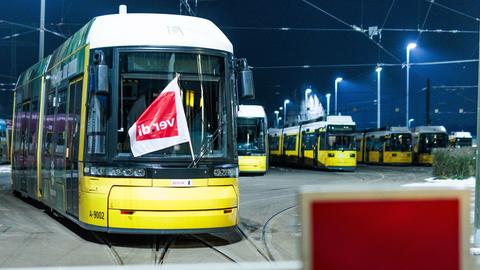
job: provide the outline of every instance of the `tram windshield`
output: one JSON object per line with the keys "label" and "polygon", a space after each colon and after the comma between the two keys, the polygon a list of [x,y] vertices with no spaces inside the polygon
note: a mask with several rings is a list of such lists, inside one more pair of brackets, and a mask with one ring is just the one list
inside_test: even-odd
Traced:
{"label": "tram windshield", "polygon": [[456,138],[454,144],[455,147],[471,147],[472,145],[472,138]]}
{"label": "tram windshield", "polygon": [[443,133],[422,133],[424,134],[420,134],[419,143],[419,151],[423,153],[431,153],[432,149],[437,148],[443,148],[447,147],[448,141],[448,139],[447,134]]}
{"label": "tram windshield", "polygon": [[386,140],[385,149],[387,151],[411,151],[412,149],[412,138],[411,134],[390,134],[390,139]]}
{"label": "tram windshield", "polygon": [[265,127],[264,118],[238,118],[237,123],[237,147],[239,155],[248,155],[256,153],[265,153]]}
{"label": "tram windshield", "polygon": [[354,126],[348,125],[329,125],[327,128],[327,135],[326,142],[327,150],[356,150],[356,145],[355,138],[353,134],[354,130]]}
{"label": "tram windshield", "polygon": [[[119,156],[132,156],[130,149],[130,139],[128,135],[128,130],[151,102],[157,97],[164,88],[176,75],[180,74],[180,85],[185,113],[189,129],[193,151],[197,156],[203,146],[209,145],[209,149],[204,156],[209,157],[226,156],[226,134],[223,130],[222,124],[227,116],[224,85],[225,71],[224,57],[210,55],[187,53],[161,52],[125,52],[120,54],[119,61],[119,76],[117,138],[116,150]],[[188,142],[144,155],[143,157],[192,157]]]}

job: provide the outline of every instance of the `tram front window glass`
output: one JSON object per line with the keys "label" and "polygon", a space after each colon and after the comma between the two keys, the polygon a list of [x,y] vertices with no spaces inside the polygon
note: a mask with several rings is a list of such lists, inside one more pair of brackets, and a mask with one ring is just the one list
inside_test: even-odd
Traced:
{"label": "tram front window glass", "polygon": [[472,146],[472,138],[457,138],[455,144],[456,147],[468,147]]}
{"label": "tram front window glass", "polygon": [[412,145],[412,138],[410,134],[392,134],[387,142],[385,146],[385,150],[388,151],[411,151]]}
{"label": "tram front window glass", "polygon": [[237,147],[239,155],[248,155],[254,153],[265,153],[265,144],[264,123],[263,118],[237,118]]}
{"label": "tram front window glass", "polygon": [[443,148],[447,147],[447,145],[448,139],[447,134],[441,133],[423,133],[425,134],[420,134],[420,140],[419,144],[420,148],[420,152],[425,153],[431,153],[432,149],[437,148]]}
{"label": "tram front window glass", "polygon": [[[221,125],[227,114],[224,99],[224,81],[225,75],[224,58],[216,56],[188,53],[152,52],[126,52],[120,54],[120,87],[118,97],[118,139],[116,147],[117,152],[120,157],[131,157],[130,142],[128,130],[143,112],[155,99],[171,80],[175,78],[176,74],[180,74],[179,84],[182,91],[182,99],[194,153],[198,155],[202,146],[209,145],[209,150],[203,157],[218,157],[226,155],[226,148],[225,139],[227,128]],[[172,157],[191,158],[191,152],[188,143],[185,143],[147,154],[141,157],[152,157],[165,158]]]}
{"label": "tram front window glass", "polygon": [[342,150],[340,151],[347,150],[356,150],[354,135],[338,134],[329,134],[327,137],[327,146],[328,150]]}

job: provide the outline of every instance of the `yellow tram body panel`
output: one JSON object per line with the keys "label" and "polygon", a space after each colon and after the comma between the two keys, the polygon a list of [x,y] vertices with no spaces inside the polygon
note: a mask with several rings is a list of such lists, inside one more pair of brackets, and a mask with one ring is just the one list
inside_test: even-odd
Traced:
{"label": "yellow tram body panel", "polygon": [[258,172],[262,173],[266,172],[267,168],[267,156],[263,155],[264,156],[239,156],[239,168],[240,172]]}
{"label": "yellow tram body panel", "polygon": [[172,230],[205,229],[226,228],[236,226],[238,222],[238,216],[237,212],[239,199],[238,178],[201,179],[183,180],[184,181],[191,181],[190,186],[186,187],[172,186],[172,179],[130,179],[83,177],[80,183],[79,209],[80,221],[85,224],[128,231],[129,229],[162,230]]}
{"label": "yellow tram body panel", "polygon": [[330,151],[318,150],[318,160],[321,166],[334,169],[336,168],[355,169],[357,165],[356,152],[355,150],[347,151],[342,151],[334,150]]}
{"label": "yellow tram body panel", "polygon": [[431,154],[421,153],[423,154],[418,154],[418,156],[417,163],[419,164],[432,165],[433,161],[433,155]]}
{"label": "yellow tram body panel", "polygon": [[412,152],[391,151],[386,151],[383,155],[383,163],[388,164],[411,164],[412,162]]}
{"label": "yellow tram body panel", "polygon": [[368,151],[368,155],[367,160],[368,163],[380,163],[380,152],[378,151]]}

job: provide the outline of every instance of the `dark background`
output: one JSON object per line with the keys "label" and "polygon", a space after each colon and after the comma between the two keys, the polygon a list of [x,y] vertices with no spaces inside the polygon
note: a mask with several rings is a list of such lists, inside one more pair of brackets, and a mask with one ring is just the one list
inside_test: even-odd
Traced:
{"label": "dark background", "polygon": [[[392,0],[308,0],[313,4],[351,25],[355,25],[365,29],[371,26],[400,29],[423,29],[468,30],[477,33],[431,33],[415,31],[381,31],[381,42],[378,35],[372,38],[383,45],[394,57],[382,50],[367,37],[321,12],[317,9],[300,0],[199,0],[196,12],[198,16],[210,19],[222,29],[233,44],[236,57],[247,57],[254,70],[256,100],[247,103],[265,105],[270,120],[274,118],[273,111],[283,104],[284,98],[290,98],[288,112],[294,117],[307,87],[311,87],[326,108],[324,93],[332,92],[331,113],[334,109],[333,91],[335,78],[341,75],[344,79],[339,88],[338,110],[343,114],[351,114],[359,128],[376,127],[376,63],[400,64],[406,61],[406,44],[417,41],[418,47],[411,52],[411,63],[422,62],[473,59],[478,59],[478,35],[479,23],[475,20],[423,0],[397,0],[392,4]],[[431,100],[432,124],[444,124],[449,131],[467,130],[474,131],[476,126],[477,73],[478,62],[441,65],[412,66],[410,76],[410,118],[415,119],[413,126],[425,124],[425,86],[427,77],[431,79]],[[129,13],[139,12],[179,14],[179,0],[126,0],[122,1],[104,0],[46,0],[46,28],[69,36],[93,17],[118,12],[118,5],[127,4]],[[0,83],[14,83],[19,74],[38,60],[38,32],[10,24],[0,23]],[[382,76],[382,125],[405,125],[405,69],[400,66],[383,67]],[[40,14],[40,0],[0,0],[0,19],[38,27]],[[480,16],[480,2],[472,0],[438,0],[434,1],[474,17]],[[10,85],[0,85],[0,118],[11,118],[12,96]],[[64,39],[46,32],[45,55],[50,54]],[[372,64],[359,67],[322,67],[302,68],[303,65],[342,65],[347,64]],[[281,27],[312,28],[316,29],[280,31]],[[350,31],[321,31],[317,29],[345,29]],[[255,29],[238,29],[238,27],[252,27]],[[11,34],[20,34],[12,39]]]}

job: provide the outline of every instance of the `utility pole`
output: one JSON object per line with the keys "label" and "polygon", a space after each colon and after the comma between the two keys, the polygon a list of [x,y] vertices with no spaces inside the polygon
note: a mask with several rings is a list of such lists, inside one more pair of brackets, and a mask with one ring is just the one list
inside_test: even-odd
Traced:
{"label": "utility pole", "polygon": [[[480,186],[480,153],[479,149],[480,127],[480,62],[479,60],[478,65],[477,92],[477,125],[476,130],[477,132],[476,136],[477,140],[476,155],[476,169],[475,190],[475,194],[474,217],[474,244],[479,247],[480,243]],[[478,56],[480,61],[480,46],[479,49],[479,54]],[[479,46],[480,44],[480,33],[479,35]],[[480,20],[479,22],[479,32],[480,30]]]}
{"label": "utility pole", "polygon": [[39,39],[39,61],[43,59],[44,57],[44,53],[45,33],[45,0],[41,0],[40,16]]}
{"label": "utility pole", "polygon": [[431,124],[430,113],[430,88],[431,90],[430,84],[430,80],[431,79],[427,78],[426,89],[426,124],[427,126]]}

